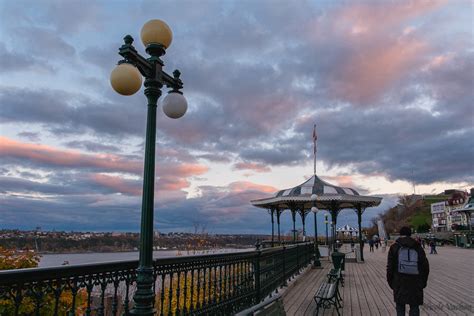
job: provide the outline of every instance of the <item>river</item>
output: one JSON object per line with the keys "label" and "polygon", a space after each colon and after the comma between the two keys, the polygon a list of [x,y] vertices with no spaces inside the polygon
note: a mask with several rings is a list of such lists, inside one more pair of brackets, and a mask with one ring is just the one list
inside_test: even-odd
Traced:
{"label": "river", "polygon": [[[49,267],[60,266],[66,262],[70,265],[75,265],[93,263],[100,263],[117,261],[138,260],[139,258],[139,254],[137,250],[136,252],[125,252],[103,253],[78,253],[56,254],[42,254],[40,260],[39,267]],[[163,258],[179,256],[187,256],[209,254],[226,253],[248,251],[254,250],[255,248],[242,249],[227,248],[223,249],[216,249],[192,252],[173,250],[161,250],[153,252],[153,258]]]}

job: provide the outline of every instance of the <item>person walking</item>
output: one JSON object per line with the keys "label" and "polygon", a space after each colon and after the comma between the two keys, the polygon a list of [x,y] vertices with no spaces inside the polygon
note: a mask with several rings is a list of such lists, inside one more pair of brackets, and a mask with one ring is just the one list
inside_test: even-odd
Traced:
{"label": "person walking", "polygon": [[371,239],[369,239],[369,252],[374,252],[374,241]]}
{"label": "person walking", "polygon": [[409,316],[416,316],[420,315],[419,305],[423,305],[423,289],[427,286],[427,282],[429,273],[429,263],[425,253],[421,245],[411,238],[411,229],[405,226],[400,229],[400,236],[394,244],[390,247],[387,259],[387,281],[390,287],[393,291],[394,299],[396,306],[397,316],[404,316],[407,303],[410,307]]}
{"label": "person walking", "polygon": [[430,254],[437,254],[436,245],[435,241],[433,240],[431,240],[430,243]]}

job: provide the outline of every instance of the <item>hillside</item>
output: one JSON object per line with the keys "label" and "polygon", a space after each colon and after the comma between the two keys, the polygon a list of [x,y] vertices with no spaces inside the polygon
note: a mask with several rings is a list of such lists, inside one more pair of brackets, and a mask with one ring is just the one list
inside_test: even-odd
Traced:
{"label": "hillside", "polygon": [[419,233],[427,233],[431,227],[432,222],[431,209],[431,204],[434,203],[447,200],[450,196],[446,195],[429,195],[425,196],[417,195],[407,195],[405,196],[400,196],[397,205],[389,209],[383,213],[377,218],[373,219],[373,226],[368,231],[369,236],[375,234],[377,231],[377,227],[376,223],[379,218],[383,221],[386,230],[388,234],[397,233],[404,226],[410,226],[415,231]]}

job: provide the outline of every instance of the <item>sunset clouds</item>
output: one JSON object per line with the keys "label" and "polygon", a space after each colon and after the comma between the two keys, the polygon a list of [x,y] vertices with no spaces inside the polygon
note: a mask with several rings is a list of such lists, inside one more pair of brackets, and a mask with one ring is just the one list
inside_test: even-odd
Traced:
{"label": "sunset clouds", "polygon": [[71,150],[61,150],[45,145],[40,145],[24,143],[9,139],[4,137],[0,137],[0,155],[5,158],[25,160],[33,164],[39,164],[53,167],[76,168],[84,168],[99,169],[113,172],[114,171],[140,174],[142,167],[142,162],[126,160],[118,156],[110,154],[85,154]]}
{"label": "sunset clouds", "polygon": [[[312,126],[318,124],[318,175],[331,183],[352,187],[366,194],[384,194],[384,205],[366,212],[364,221],[394,203],[398,193],[410,193],[412,183],[437,191],[450,188],[467,189],[474,185],[472,163],[474,159],[473,142],[474,58],[472,20],[473,3],[466,1],[299,1],[298,5],[282,0],[239,1],[151,1],[123,2],[89,1],[86,7],[81,1],[3,1],[0,5],[0,65],[3,71],[0,92],[0,228],[30,228],[41,224],[44,228],[98,230],[138,230],[140,217],[146,110],[146,100],[142,91],[131,97],[118,96],[110,89],[109,74],[120,58],[117,53],[124,35],[132,34],[138,52],[145,54],[138,33],[144,22],[155,17],[165,20],[173,30],[173,42],[163,59],[166,71],[181,70],[189,109],[181,120],[166,119],[159,104],[157,122],[155,204],[157,230],[191,230],[195,221],[206,222],[210,230],[217,232],[268,232],[269,219],[264,210],[253,208],[248,201],[303,182],[312,172]],[[341,223],[350,223],[353,214],[342,212]],[[382,183],[407,184],[399,189]],[[20,219],[30,218],[31,225]]]}

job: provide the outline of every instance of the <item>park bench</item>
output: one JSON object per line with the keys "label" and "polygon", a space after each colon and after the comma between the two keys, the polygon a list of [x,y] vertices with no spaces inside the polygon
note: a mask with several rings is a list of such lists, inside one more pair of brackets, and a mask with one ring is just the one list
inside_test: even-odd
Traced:
{"label": "park bench", "polygon": [[342,287],[344,287],[344,277],[343,273],[341,269],[331,269],[327,276],[329,280],[330,279],[333,278],[337,278],[341,284]]}
{"label": "park bench", "polygon": [[[331,269],[327,276],[328,277],[328,281],[331,282],[331,280],[336,279],[338,280],[338,284],[340,284],[343,288],[344,286],[344,276],[341,269]],[[339,290],[339,287],[337,287],[336,290],[336,295],[340,302],[342,301],[342,297]]]}
{"label": "park bench", "polygon": [[328,309],[333,305],[336,309],[337,315],[340,315],[339,308],[342,307],[341,301],[342,299],[340,295],[338,287],[341,279],[341,274],[339,269],[335,270],[333,274],[329,273],[327,281],[322,283],[319,288],[314,297],[314,299],[317,305],[316,314],[317,316],[319,313],[319,308]]}

